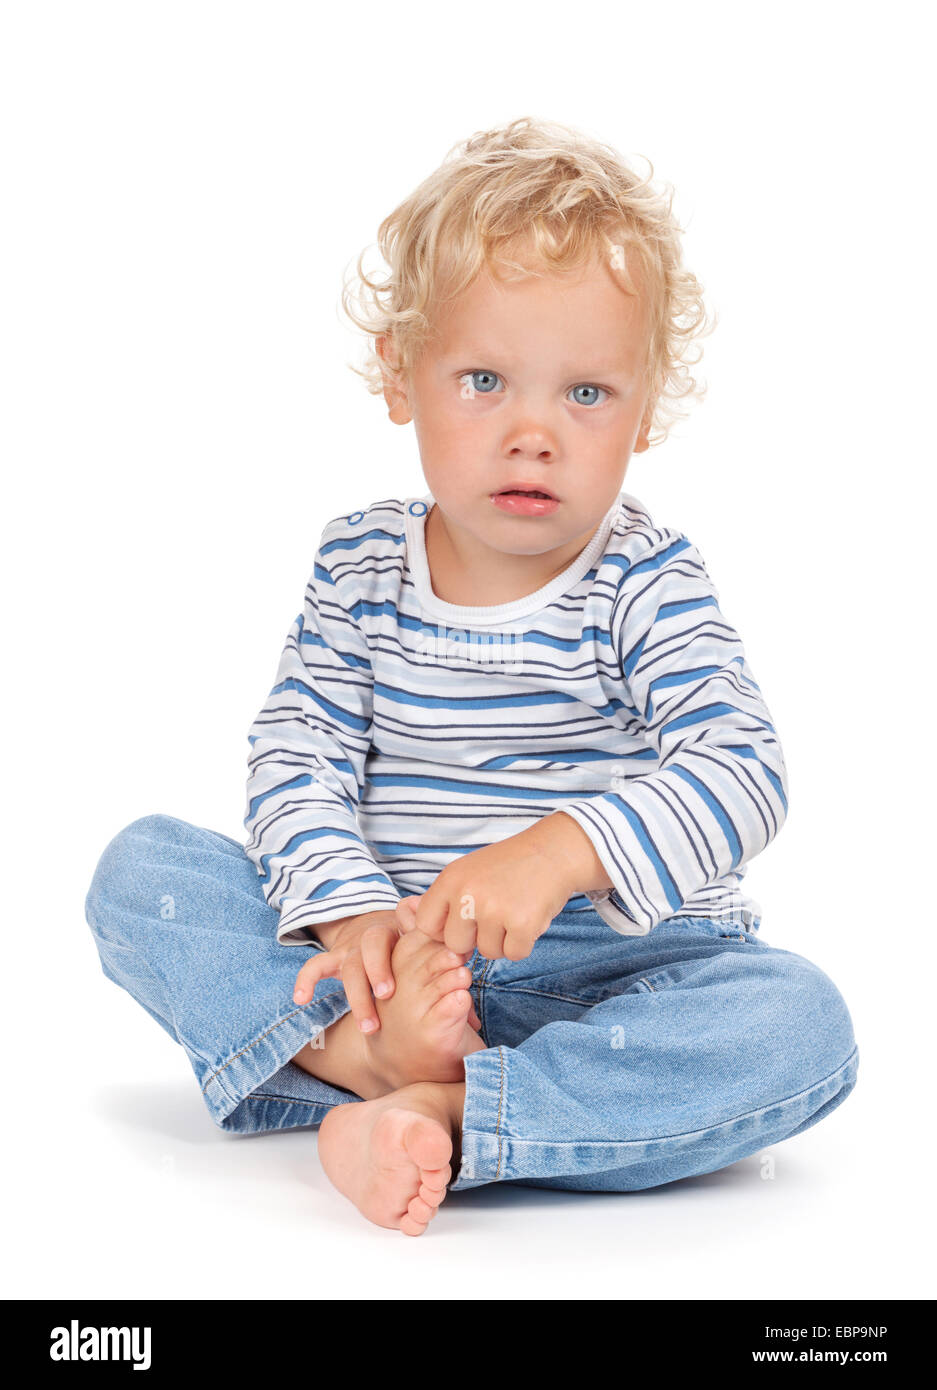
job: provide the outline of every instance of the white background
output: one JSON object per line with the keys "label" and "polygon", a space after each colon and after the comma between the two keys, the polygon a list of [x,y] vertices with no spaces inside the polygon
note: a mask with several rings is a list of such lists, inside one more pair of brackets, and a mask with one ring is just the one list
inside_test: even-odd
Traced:
{"label": "white background", "polygon": [[[30,3],[5,5],[0,19],[2,440],[5,468],[5,1105],[6,1278],[10,1297],[512,1297],[615,1298],[933,1297],[933,1167],[932,632],[924,548],[933,537],[933,112],[925,103],[929,43],[922,5],[568,4],[333,6],[284,3]],[[450,1199],[420,1241],[367,1225],[321,1174],[312,1129],[241,1139],[214,1128],[182,1050],[101,971],[82,905],[99,853],[130,819],[161,811],[241,838],[248,727],[266,696],[325,521],[381,498],[425,492],[413,429],[394,426],[354,373],[364,342],[341,318],[340,285],[384,217],[466,135],[525,114],[567,123],[610,143],[675,189],[686,254],[720,320],[700,367],[710,394],[663,446],[633,459],[623,487],[699,545],[780,732],[791,776],[791,813],[779,839],[749,867],[746,888],[763,906],[762,938],[807,956],[833,977],[851,1009],[861,1058],[857,1090],[829,1119],[771,1150],[775,1177],[763,1178],[762,1156],[662,1189],[607,1197],[488,1187]]]}

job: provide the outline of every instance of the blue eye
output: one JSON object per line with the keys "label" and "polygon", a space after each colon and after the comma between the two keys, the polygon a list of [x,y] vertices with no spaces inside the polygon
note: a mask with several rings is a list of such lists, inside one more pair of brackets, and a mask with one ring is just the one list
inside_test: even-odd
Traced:
{"label": "blue eye", "polygon": [[[499,379],[498,375],[486,369],[477,369],[462,374],[459,379],[462,386],[461,394],[465,399],[480,394],[492,394]],[[603,388],[589,384],[581,384],[571,389],[572,392],[600,393],[604,399],[610,394]],[[576,404],[591,406],[600,403],[595,395],[587,401],[577,397]]]}
{"label": "blue eye", "polygon": [[[498,379],[495,373],[485,370],[476,370],[464,374],[460,379],[463,385],[463,395],[469,395],[479,393],[487,394],[492,392],[494,382]],[[476,379],[481,379],[481,383]]]}
{"label": "blue eye", "polygon": [[[608,393],[602,388],[588,384],[584,384],[572,388],[573,392],[583,391],[590,392],[602,392],[605,396]],[[577,400],[578,404],[589,405],[597,403],[593,400],[587,401]]]}

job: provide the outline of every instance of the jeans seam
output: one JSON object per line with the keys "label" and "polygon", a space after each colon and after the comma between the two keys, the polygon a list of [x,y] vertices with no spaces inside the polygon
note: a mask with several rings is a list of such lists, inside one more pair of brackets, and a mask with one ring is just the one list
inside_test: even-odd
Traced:
{"label": "jeans seam", "polygon": [[274,1101],[286,1104],[297,1104],[310,1106],[314,1108],[323,1106],[327,1102],[315,1101],[300,1097],[285,1097],[262,1093],[254,1092],[247,1095],[240,1104],[250,1101],[259,1102]]}
{"label": "jeans seam", "polygon": [[498,1047],[500,1068],[498,1112],[496,1124],[496,1133],[498,1137],[498,1160],[496,1169],[495,1180],[500,1177],[503,1154],[503,1138],[501,1126],[505,1071],[503,1047]]}
{"label": "jeans seam", "polygon": [[493,959],[488,959],[477,982],[473,982],[473,988],[477,989],[478,1003],[478,1014],[481,1025],[481,1033],[486,1036],[485,999],[483,991],[485,984],[485,980],[490,970],[493,963]]}
{"label": "jeans seam", "polygon": [[606,1002],[608,996],[591,1000],[583,996],[570,996],[554,992],[529,988],[521,985],[515,985],[495,982],[484,987],[491,990],[498,990],[508,993],[522,993],[541,998],[547,998],[579,1005],[585,1008],[590,1008],[600,1003]]}
{"label": "jeans seam", "polygon": [[282,1024],[302,1013],[303,1009],[299,1008],[277,1022],[247,1045],[227,1062],[210,1075],[201,1089],[203,1093],[215,1078],[242,1056],[254,1047]]}

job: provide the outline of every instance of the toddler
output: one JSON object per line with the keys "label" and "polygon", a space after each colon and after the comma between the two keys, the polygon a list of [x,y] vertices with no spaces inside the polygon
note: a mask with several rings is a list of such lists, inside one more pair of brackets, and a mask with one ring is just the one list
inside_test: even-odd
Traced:
{"label": "toddler", "polygon": [[779,833],[789,805],[786,762],[766,704],[698,548],[621,488],[631,456],[664,440],[680,399],[696,392],[690,349],[708,328],[699,282],[685,267],[670,202],[609,148],[567,128],[526,118],[464,141],[379,228],[389,276],[379,284],[358,268],[368,313],[345,309],[374,342],[364,376],[398,425],[413,422],[428,491],[422,497],[389,497],[328,521],[269,696],[251,728],[245,843],[164,815],[131,823],[104,850],[86,908],[105,975],[127,989],[186,1050],[213,1120],[236,1133],[315,1125],[327,1176],[372,1222],[421,1234],[448,1193],[499,1180],[565,1190],[633,1191],[716,1170],[811,1127],[854,1088],[859,1058],[847,1005],[823,970],[759,937],[760,907],[741,889],[747,863]]}

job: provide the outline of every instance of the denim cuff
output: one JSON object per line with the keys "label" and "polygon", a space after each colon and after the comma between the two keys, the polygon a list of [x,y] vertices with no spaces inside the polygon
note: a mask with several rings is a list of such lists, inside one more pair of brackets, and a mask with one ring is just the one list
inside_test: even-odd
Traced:
{"label": "denim cuff", "polygon": [[292,1057],[350,1009],[341,981],[329,979],[317,982],[314,1001],[294,1009],[240,1049],[227,1062],[200,1077],[203,1098],[215,1122],[224,1130],[244,1133],[319,1124],[334,1105],[360,1099],[355,1095],[330,1085],[291,1063]]}
{"label": "denim cuff", "polygon": [[450,1191],[462,1191],[504,1178],[504,1130],[508,1097],[505,1049],[500,1046],[470,1053],[464,1057],[465,1079],[465,1094],[461,1148],[461,1164],[457,1180],[450,1185]]}

